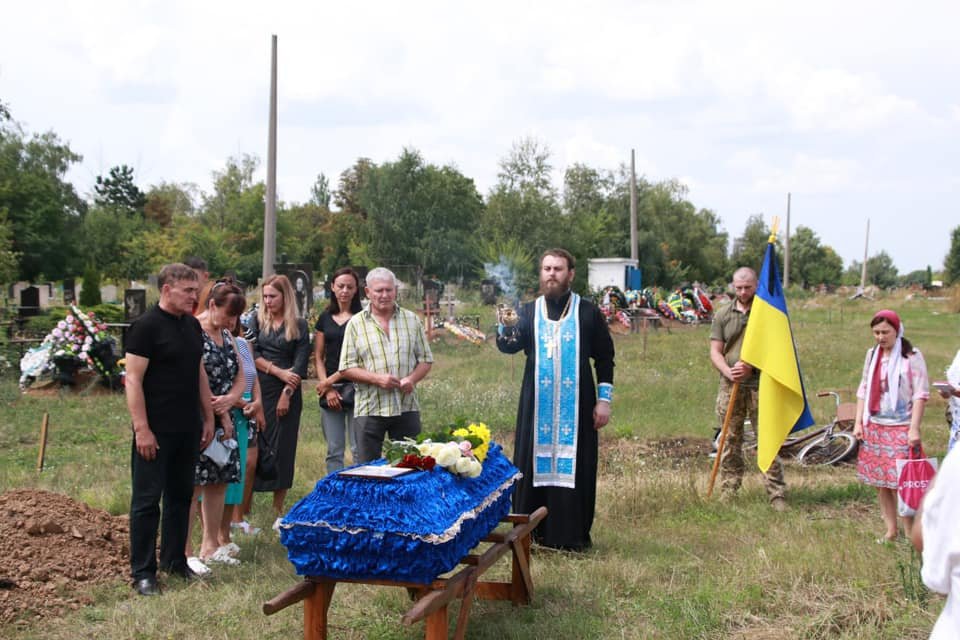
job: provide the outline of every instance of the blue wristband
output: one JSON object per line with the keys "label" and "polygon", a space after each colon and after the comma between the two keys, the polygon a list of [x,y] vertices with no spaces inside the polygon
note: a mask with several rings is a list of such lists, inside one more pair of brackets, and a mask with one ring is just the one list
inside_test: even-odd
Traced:
{"label": "blue wristband", "polygon": [[598,386],[598,400],[603,402],[612,403],[613,391],[613,384],[609,383],[600,383]]}

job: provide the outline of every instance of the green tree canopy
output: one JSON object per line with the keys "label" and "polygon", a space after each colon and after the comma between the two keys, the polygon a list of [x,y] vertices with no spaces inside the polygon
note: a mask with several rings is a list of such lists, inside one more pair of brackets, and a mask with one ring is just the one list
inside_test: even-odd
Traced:
{"label": "green tree canopy", "polygon": [[823,245],[815,232],[806,226],[798,226],[790,240],[790,275],[791,283],[796,283],[805,288],[822,284],[833,286],[840,283],[843,271],[842,260],[831,247]]}
{"label": "green tree canopy", "polygon": [[944,273],[946,281],[951,284],[960,283],[960,226],[956,226],[951,233],[951,246],[945,259],[944,268]]}
{"label": "green tree canopy", "polygon": [[397,160],[369,169],[360,192],[359,205],[367,213],[368,235],[372,254],[383,263],[396,266],[409,264],[417,278],[429,275],[452,278],[473,270],[475,264],[469,250],[470,242],[478,225],[483,203],[473,181],[451,166],[440,167],[425,163],[420,153],[412,149],[405,149]]}
{"label": "green tree canopy", "polygon": [[134,182],[133,169],[126,165],[113,166],[109,171],[107,176],[97,175],[94,188],[96,194],[95,203],[104,207],[109,207],[129,215],[142,215],[144,207],[147,201],[146,195]]}
{"label": "green tree canopy", "polygon": [[10,121],[0,124],[0,210],[4,211],[12,230],[12,250],[19,258],[18,277],[29,280],[43,273],[47,278],[58,279],[79,271],[80,249],[77,234],[86,206],[71,184],[64,179],[71,165],[81,160],[81,156],[75,153],[52,132],[27,135],[19,125]]}

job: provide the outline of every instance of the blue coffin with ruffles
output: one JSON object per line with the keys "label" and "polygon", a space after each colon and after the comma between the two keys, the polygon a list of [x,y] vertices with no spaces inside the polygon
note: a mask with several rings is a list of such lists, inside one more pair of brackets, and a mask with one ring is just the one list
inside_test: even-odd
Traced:
{"label": "blue coffin with ruffles", "polygon": [[[492,442],[481,475],[472,479],[458,477],[439,467],[431,471],[416,471],[391,479],[372,479],[331,474],[319,481],[312,492],[299,501],[283,518],[280,525],[280,538],[297,573],[301,575],[356,579],[386,579],[427,584],[439,575],[452,570],[510,511],[511,497],[521,473],[505,458],[499,445]],[[387,464],[382,460],[372,464]]]}

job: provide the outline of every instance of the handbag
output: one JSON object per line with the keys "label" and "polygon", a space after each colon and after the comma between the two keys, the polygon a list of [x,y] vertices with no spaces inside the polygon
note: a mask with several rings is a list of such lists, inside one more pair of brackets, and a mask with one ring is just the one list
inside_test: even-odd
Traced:
{"label": "handbag", "polygon": [[898,497],[898,512],[900,516],[911,516],[915,515],[928,488],[936,473],[938,462],[936,458],[926,458],[921,446],[911,447],[909,459],[896,459],[898,483],[897,493]]}
{"label": "handbag", "polygon": [[271,482],[277,479],[278,473],[278,454],[276,449],[269,442],[264,431],[258,431],[258,456],[255,476],[262,481],[267,482]]}
{"label": "handbag", "polygon": [[[333,384],[332,387],[340,395],[341,409],[346,408],[353,408],[355,400],[355,385],[351,382],[339,382]],[[319,402],[320,407],[327,410],[331,410],[326,399],[326,394],[320,396]]]}

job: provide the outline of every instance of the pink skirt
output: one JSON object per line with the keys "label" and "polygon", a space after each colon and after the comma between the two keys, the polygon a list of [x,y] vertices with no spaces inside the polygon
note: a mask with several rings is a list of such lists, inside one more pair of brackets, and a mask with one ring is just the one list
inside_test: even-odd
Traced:
{"label": "pink skirt", "polygon": [[863,429],[863,439],[859,448],[857,468],[857,476],[859,480],[868,485],[893,489],[897,489],[898,483],[896,459],[909,459],[908,425],[879,425],[869,422]]}

